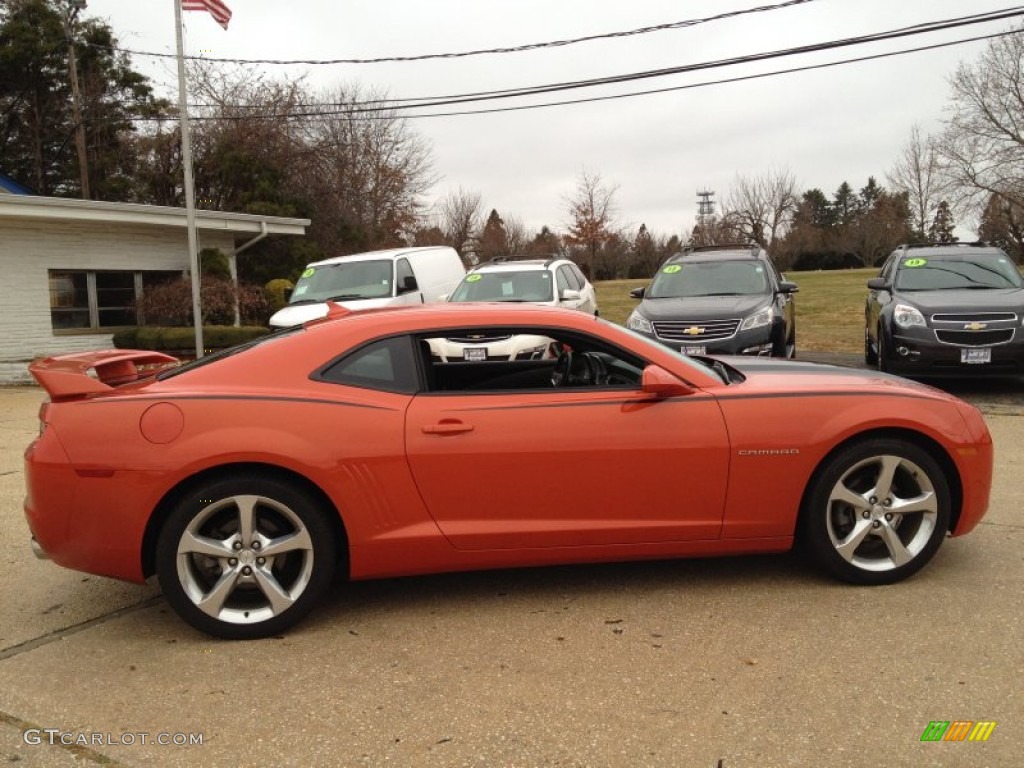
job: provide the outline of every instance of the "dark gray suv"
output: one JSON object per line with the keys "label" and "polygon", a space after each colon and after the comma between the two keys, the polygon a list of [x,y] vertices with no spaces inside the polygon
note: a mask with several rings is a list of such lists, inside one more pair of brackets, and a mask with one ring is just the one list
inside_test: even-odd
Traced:
{"label": "dark gray suv", "polygon": [[634,289],[630,296],[643,299],[627,319],[627,327],[687,354],[753,355],[792,358],[796,352],[795,308],[792,294],[798,291],[797,285],[784,279],[763,249],[756,246],[731,245],[687,249],[662,264],[648,287]]}

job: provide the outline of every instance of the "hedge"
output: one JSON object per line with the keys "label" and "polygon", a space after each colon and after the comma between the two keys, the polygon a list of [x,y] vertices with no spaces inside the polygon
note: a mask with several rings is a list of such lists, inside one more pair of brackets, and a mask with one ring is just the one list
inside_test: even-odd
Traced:
{"label": "hedge", "polygon": [[[121,349],[138,349],[160,351],[193,351],[195,347],[195,338],[194,329],[189,327],[141,326],[117,331],[113,336],[114,346]],[[269,328],[257,326],[203,326],[204,347],[208,351],[225,348],[240,344],[270,333]]]}

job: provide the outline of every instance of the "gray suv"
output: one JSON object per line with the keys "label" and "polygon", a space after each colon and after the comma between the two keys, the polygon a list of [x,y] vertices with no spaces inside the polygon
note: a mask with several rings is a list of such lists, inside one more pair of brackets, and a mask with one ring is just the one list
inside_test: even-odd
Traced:
{"label": "gray suv", "polygon": [[662,263],[649,286],[632,290],[631,297],[643,299],[627,319],[627,327],[687,354],[753,355],[792,358],[796,352],[795,307],[792,294],[798,291],[797,285],[784,279],[763,249],[757,246],[729,245],[687,249]]}

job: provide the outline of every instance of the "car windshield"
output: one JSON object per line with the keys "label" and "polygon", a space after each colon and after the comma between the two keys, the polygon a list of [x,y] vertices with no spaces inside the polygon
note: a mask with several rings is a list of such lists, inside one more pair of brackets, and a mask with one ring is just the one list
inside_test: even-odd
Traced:
{"label": "car windshield", "polygon": [[705,261],[678,262],[665,265],[659,270],[646,294],[647,298],[671,298],[734,295],[755,295],[767,292],[768,286],[765,265],[755,260]]}
{"label": "car windshield", "polygon": [[974,255],[955,258],[915,257],[904,258],[896,274],[895,288],[904,291],[917,291],[963,289],[994,289],[1021,288],[1024,284],[1017,269],[1008,256],[1001,254],[988,255]]}
{"label": "car windshield", "polygon": [[552,278],[551,272],[546,270],[503,270],[491,272],[472,272],[467,275],[452,294],[449,300],[453,302],[496,301],[527,302],[540,302],[551,301],[553,297]]}
{"label": "car windshield", "polygon": [[289,301],[290,304],[321,302],[329,300],[385,298],[392,296],[393,261],[388,260],[370,260],[350,261],[312,266],[306,269],[296,284]]}

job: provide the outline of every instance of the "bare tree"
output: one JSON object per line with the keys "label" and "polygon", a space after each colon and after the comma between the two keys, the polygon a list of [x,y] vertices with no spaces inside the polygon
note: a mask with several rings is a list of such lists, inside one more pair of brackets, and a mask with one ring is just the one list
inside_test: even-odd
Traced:
{"label": "bare tree", "polygon": [[567,233],[564,238],[567,244],[579,247],[583,258],[583,264],[588,270],[592,270],[597,256],[602,246],[611,240],[615,233],[615,218],[616,209],[614,198],[618,186],[606,184],[599,173],[589,173],[584,169],[577,181],[575,192],[565,199],[569,220],[567,226]]}
{"label": "bare tree", "polygon": [[749,177],[738,174],[724,202],[722,219],[726,226],[743,239],[758,243],[762,247],[771,252],[776,241],[786,234],[799,201],[795,178],[789,170],[772,170],[763,174]]}
{"label": "bare tree", "polygon": [[481,196],[479,192],[470,192],[459,187],[457,190],[449,192],[438,204],[439,225],[449,243],[462,255],[465,247],[473,237],[477,236],[483,225]]}
{"label": "bare tree", "polygon": [[895,163],[887,175],[887,183],[894,191],[907,193],[913,219],[914,232],[923,235],[927,229],[934,211],[941,196],[943,187],[940,178],[940,159],[933,139],[929,137],[922,137],[919,125],[912,128],[909,140],[903,147]]}
{"label": "bare tree", "polygon": [[972,202],[978,210],[994,195],[1013,207],[1024,206],[1024,51],[1024,28],[1018,28],[1014,33],[990,40],[980,59],[974,64],[962,64],[950,81],[951,91],[948,103],[950,116],[937,146],[945,174],[960,203]]}

